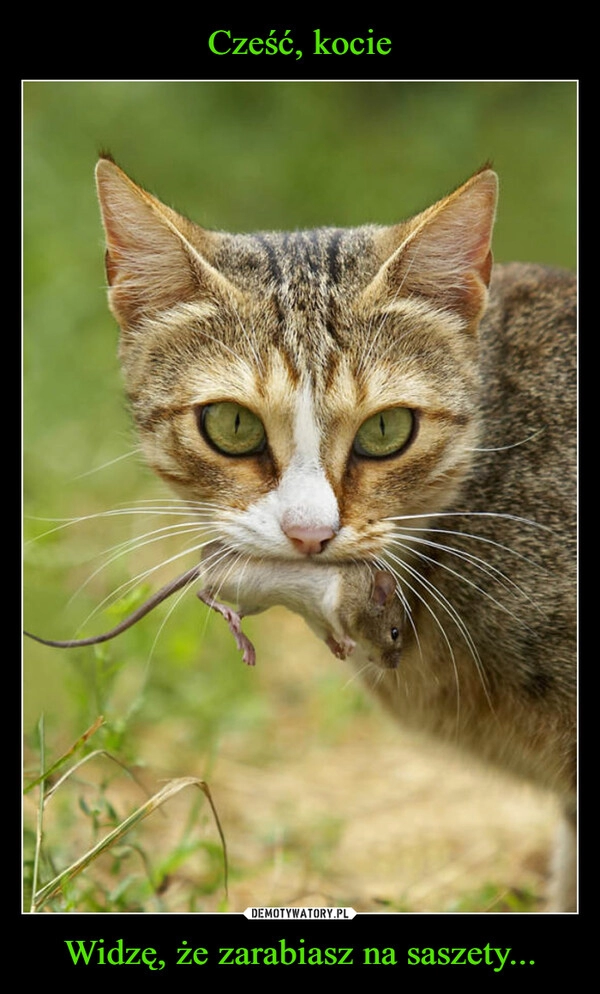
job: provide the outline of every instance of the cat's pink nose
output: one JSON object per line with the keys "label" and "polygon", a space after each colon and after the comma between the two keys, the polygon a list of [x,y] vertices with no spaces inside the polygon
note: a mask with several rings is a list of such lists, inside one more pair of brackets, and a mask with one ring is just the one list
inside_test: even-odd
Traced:
{"label": "cat's pink nose", "polygon": [[310,526],[290,525],[282,527],[285,533],[299,552],[306,555],[315,554],[322,552],[327,542],[334,537],[335,533],[329,526]]}

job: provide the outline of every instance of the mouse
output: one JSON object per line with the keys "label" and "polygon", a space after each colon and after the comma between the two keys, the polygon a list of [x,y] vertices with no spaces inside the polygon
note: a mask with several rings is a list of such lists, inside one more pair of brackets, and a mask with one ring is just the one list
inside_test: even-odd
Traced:
{"label": "mouse", "polygon": [[[206,547],[203,560],[206,564],[205,585],[197,594],[203,602],[224,616],[247,665],[254,665],[256,651],[242,629],[242,618],[260,613],[274,606],[283,606],[300,615],[337,658],[346,659],[357,650],[360,657],[384,669],[396,669],[400,663],[405,619],[404,607],[397,594],[395,577],[385,570],[364,562],[319,565],[273,560],[242,562],[237,554],[230,553],[216,541]],[[234,602],[236,609],[223,605],[222,600]]]}
{"label": "mouse", "polygon": [[[253,667],[256,661],[255,647],[242,628],[242,617],[263,612],[272,606],[283,606],[300,615],[337,658],[346,659],[358,649],[358,657],[385,669],[396,669],[401,657],[404,609],[396,593],[396,582],[391,573],[364,562],[357,563],[317,565],[270,560],[241,563],[240,558],[215,541],[206,546],[201,564],[193,567],[162,587],[133,612],[113,628],[101,634],[79,639],[51,640],[26,632],[27,636],[47,645],[63,648],[84,647],[109,641],[134,625],[174,593],[200,579],[203,587],[196,593],[201,601],[224,617],[246,664]],[[236,604],[236,609],[222,603],[223,598]]]}

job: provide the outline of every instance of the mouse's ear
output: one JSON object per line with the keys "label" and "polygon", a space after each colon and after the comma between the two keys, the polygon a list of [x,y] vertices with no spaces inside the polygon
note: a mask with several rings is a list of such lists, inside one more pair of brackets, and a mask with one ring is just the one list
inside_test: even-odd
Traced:
{"label": "mouse's ear", "polygon": [[371,598],[375,605],[382,607],[395,595],[396,587],[396,581],[393,575],[386,571],[380,570],[376,570],[373,579],[373,586]]}

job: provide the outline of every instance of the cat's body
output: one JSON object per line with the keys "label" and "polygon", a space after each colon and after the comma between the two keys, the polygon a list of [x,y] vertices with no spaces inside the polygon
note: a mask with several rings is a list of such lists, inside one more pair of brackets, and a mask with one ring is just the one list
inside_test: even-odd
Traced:
{"label": "cat's body", "polygon": [[[296,563],[308,570],[363,560],[395,574],[408,615],[402,631],[402,665],[369,681],[375,694],[400,720],[558,793],[571,825],[575,805],[574,484],[574,279],[567,274],[528,265],[499,266],[491,273],[490,240],[497,192],[494,173],[484,169],[453,194],[408,222],[389,228],[326,229],[288,234],[229,235],[201,230],[137,187],[109,160],[101,160],[96,174],[106,233],[110,305],[122,329],[121,357],[132,410],[148,462],[197,511],[210,517],[213,535],[239,558],[239,577],[277,569],[277,563]],[[574,908],[574,865],[563,867],[557,902],[564,911]]]}

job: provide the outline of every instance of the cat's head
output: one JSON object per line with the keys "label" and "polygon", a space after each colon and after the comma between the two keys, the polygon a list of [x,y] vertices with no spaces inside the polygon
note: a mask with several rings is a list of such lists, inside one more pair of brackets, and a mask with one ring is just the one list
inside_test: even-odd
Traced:
{"label": "cat's head", "polygon": [[107,244],[106,264],[111,309],[121,328],[121,356],[127,390],[146,459],[184,498],[211,509],[216,534],[232,548],[251,556],[328,562],[381,555],[394,516],[423,514],[449,506],[469,468],[478,430],[478,324],[484,309],[491,268],[490,243],[498,182],[490,168],[480,171],[454,193],[410,220],[394,226],[235,235],[201,229],[136,185],[108,158],[97,165],[97,183]]}

